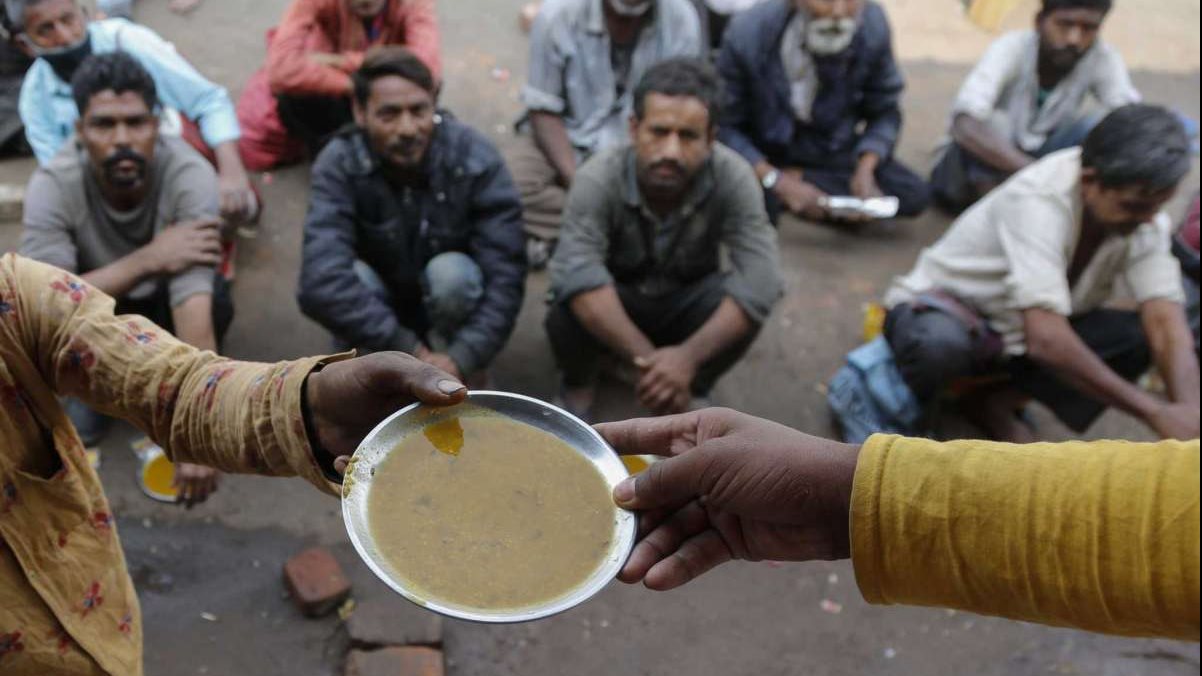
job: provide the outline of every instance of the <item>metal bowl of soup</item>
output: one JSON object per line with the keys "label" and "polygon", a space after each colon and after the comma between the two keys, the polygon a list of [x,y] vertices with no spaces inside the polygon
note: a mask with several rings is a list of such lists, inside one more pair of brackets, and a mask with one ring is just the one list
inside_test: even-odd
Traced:
{"label": "metal bowl of soup", "polygon": [[604,588],[616,575],[629,556],[636,537],[635,515],[614,505],[611,490],[629,474],[618,455],[591,426],[559,408],[530,397],[503,392],[472,391],[461,405],[439,408],[413,404],[384,420],[363,440],[350,461],[343,483],[343,518],[349,538],[366,565],[393,590],[418,605],[450,617],[488,623],[525,622],[550,616],[581,604]]}

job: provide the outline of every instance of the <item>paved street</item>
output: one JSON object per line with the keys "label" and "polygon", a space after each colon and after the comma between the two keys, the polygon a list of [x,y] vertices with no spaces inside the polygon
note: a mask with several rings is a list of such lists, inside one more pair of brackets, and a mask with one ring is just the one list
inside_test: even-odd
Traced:
{"label": "paved street", "polygon": [[[755,676],[1083,674],[1114,676],[1189,675],[1199,672],[1199,646],[1160,641],[1115,639],[936,610],[870,607],[861,600],[850,566],[843,564],[730,564],[682,590],[663,595],[615,584],[587,605],[553,619],[527,625],[490,627],[448,621],[445,646],[450,676]],[[148,676],[200,674],[315,676],[340,673],[347,640],[337,618],[304,620],[283,595],[279,568],[288,557],[313,543],[330,546],[342,562],[360,600],[389,593],[356,558],[343,532],[339,504],[299,481],[228,476],[211,501],[189,513],[149,502],[136,489],[128,428],[107,441],[102,470],[144,608]],[[782,225],[781,240],[788,292],[746,360],[717,387],[715,401],[815,433],[826,433],[829,426],[822,386],[860,335],[861,305],[878,297],[893,276],[908,269],[920,248],[943,232],[949,220],[933,212],[916,222],[852,235],[792,221]],[[301,316],[294,298],[309,170],[297,166],[262,178],[267,213],[258,239],[242,241],[235,290],[237,315],[226,351],[238,359],[275,360],[330,350],[324,331]],[[440,4],[446,82],[443,104],[502,143],[515,116],[526,60],[526,41],[517,28],[517,0],[443,0]],[[186,18],[169,13],[165,2],[141,1],[137,17],[167,37],[204,72],[236,92],[264,56],[263,34],[281,14],[287,0],[209,0]],[[948,104],[970,61],[962,55],[935,61],[927,45],[903,49],[910,88],[901,157],[924,171],[943,128]],[[556,376],[542,326],[546,276],[531,275],[519,328],[494,370],[498,387],[549,399]],[[1199,117],[1197,1],[1170,1],[1174,16],[1192,17],[1189,44],[1180,44],[1175,26],[1163,49],[1192,56],[1193,69],[1140,70],[1135,81],[1147,98]],[[1089,436],[1146,439],[1137,422],[1109,413]],[[601,412],[610,419],[639,414],[629,395],[609,390]],[[916,5],[953,13],[959,0],[893,0],[912,17]],[[25,182],[31,161],[0,162],[0,182]],[[15,248],[19,226],[0,223],[0,251]],[[1067,436],[1046,414],[1036,414],[1047,437]]]}

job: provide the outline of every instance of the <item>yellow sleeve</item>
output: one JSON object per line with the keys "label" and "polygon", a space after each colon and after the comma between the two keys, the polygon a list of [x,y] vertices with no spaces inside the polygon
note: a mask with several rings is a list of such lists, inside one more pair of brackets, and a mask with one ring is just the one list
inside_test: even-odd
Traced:
{"label": "yellow sleeve", "polygon": [[155,440],[173,460],[208,465],[224,471],[300,477],[336,496],[338,491],[315,460],[310,448],[301,412],[302,386],[307,375],[322,361],[317,358],[271,364],[237,362],[188,346],[142,316],[115,316],[113,300],[73,274],[11,254],[0,259],[0,272],[18,287],[19,338],[30,361],[55,393],[77,397],[104,414],[128,420]]}
{"label": "yellow sleeve", "polygon": [[1013,445],[974,441],[944,443],[880,435],[871,438],[862,449],[854,481],[851,522],[852,554],[858,585],[869,603],[941,606],[1021,620],[1128,636],[1155,636],[1195,641],[1199,640],[1199,441],[1140,444],[1114,441]]}

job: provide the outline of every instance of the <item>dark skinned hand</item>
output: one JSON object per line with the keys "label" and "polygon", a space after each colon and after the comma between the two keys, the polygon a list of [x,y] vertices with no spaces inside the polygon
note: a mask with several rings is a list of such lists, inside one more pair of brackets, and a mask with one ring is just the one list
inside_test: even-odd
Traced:
{"label": "dark skinned hand", "polygon": [[640,540],[618,579],[631,583],[640,581],[653,590],[668,590],[682,585],[731,559],[804,561],[846,558],[850,553],[849,517],[851,492],[859,448],[807,435],[787,427],[726,409],[709,409],[682,415],[598,425],[597,429],[620,454],[668,456],[614,489],[615,501],[624,508],[640,511]]}

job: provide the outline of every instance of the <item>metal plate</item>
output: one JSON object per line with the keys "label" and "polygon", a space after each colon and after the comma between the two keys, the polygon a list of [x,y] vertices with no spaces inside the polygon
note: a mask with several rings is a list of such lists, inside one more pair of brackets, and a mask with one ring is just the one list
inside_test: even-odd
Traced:
{"label": "metal plate", "polygon": [[361,558],[372,571],[395,591],[420,606],[454,618],[491,623],[523,622],[542,618],[567,610],[591,598],[613,579],[629,557],[637,534],[634,513],[616,508],[611,549],[595,573],[571,592],[540,605],[513,609],[489,609],[469,608],[424,597],[410,588],[378,551],[371,534],[368,511],[374,468],[383,461],[402,439],[432,424],[451,417],[498,413],[556,436],[589,461],[601,473],[611,490],[629,474],[615,451],[587,424],[563,410],[539,400],[516,394],[487,391],[472,391],[464,403],[449,408],[434,408],[412,405],[385,419],[362,441],[352,458],[343,483],[343,517],[348,536]]}
{"label": "metal plate", "polygon": [[864,199],[846,196],[825,198],[824,206],[836,217],[862,216],[874,219],[882,220],[894,218],[898,213],[900,206],[900,200],[896,197],[889,196]]}

